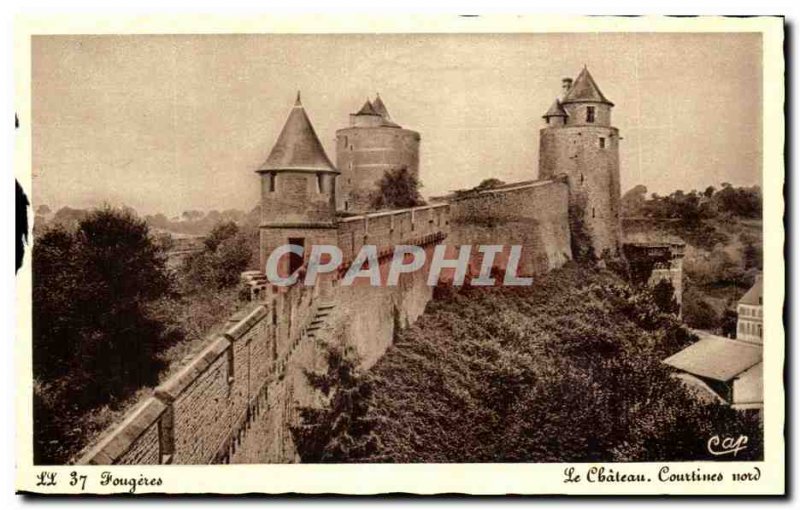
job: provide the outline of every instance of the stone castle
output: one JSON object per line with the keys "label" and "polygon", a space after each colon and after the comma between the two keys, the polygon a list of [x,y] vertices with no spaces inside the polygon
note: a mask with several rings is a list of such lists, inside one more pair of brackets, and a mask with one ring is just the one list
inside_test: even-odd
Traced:
{"label": "stone castle", "polygon": [[[299,94],[295,104],[267,160],[259,169],[262,193],[261,268],[271,250],[280,244],[336,244],[338,235],[349,228],[337,219],[337,213],[366,212],[369,208],[370,197],[384,173],[390,170],[404,168],[417,178],[419,171],[420,134],[394,123],[379,95],[374,101],[367,100],[358,112],[350,115],[350,125],[336,132],[336,166],[327,156],[302,105]],[[488,219],[501,214],[523,214],[522,218],[539,221],[553,207],[568,223],[560,226],[558,235],[581,237],[585,249],[600,257],[620,256],[620,209],[619,132],[611,123],[612,104],[601,92],[588,70],[584,68],[575,80],[563,79],[563,93],[543,116],[545,124],[540,133],[538,179],[494,189],[496,197],[483,212]],[[541,250],[548,251],[547,240],[542,243],[527,243],[528,272],[536,273],[531,261]],[[533,201],[527,208],[510,190],[521,186]],[[541,203],[541,195],[552,192],[563,201]],[[476,205],[459,204],[453,214]],[[565,258],[572,258],[572,252],[559,248]],[[529,190],[545,186],[556,188],[537,192]],[[498,244],[512,244],[508,239],[498,238]]]}
{"label": "stone castle", "polygon": [[[323,345],[332,343],[354,347],[365,368],[374,364],[391,344],[396,328],[414,323],[432,297],[432,289],[426,282],[427,269],[402,275],[397,287],[339,286],[338,282],[363,244],[377,245],[381,265],[391,260],[394,245],[412,243],[429,251],[445,241],[449,249],[466,244],[522,245],[521,275],[539,275],[583,255],[602,262],[633,253],[641,282],[652,284],[664,277],[680,290],[681,254],[680,246],[642,244],[623,248],[620,209],[619,131],[611,123],[612,104],[602,93],[586,67],[574,79],[564,79],[561,95],[543,116],[538,174],[532,171],[530,180],[445,197],[430,205],[398,210],[368,211],[370,195],[385,172],[401,167],[418,176],[420,135],[393,122],[380,96],[350,116],[349,126],[336,132],[336,166],[328,157],[298,97],[266,161],[256,170],[261,183],[260,269],[274,248],[288,243],[303,246],[307,255],[312,244],[336,244],[345,255],[340,271],[320,278],[315,286],[271,286],[261,271],[250,271],[242,276],[251,291],[252,303],[231,319],[228,329],[208,339],[206,347],[86,452],[79,462],[92,464],[297,462],[289,426],[296,422],[298,406],[318,404],[319,396],[307,386],[305,371],[324,369]],[[302,270],[308,261],[296,256],[282,258],[282,272]]]}

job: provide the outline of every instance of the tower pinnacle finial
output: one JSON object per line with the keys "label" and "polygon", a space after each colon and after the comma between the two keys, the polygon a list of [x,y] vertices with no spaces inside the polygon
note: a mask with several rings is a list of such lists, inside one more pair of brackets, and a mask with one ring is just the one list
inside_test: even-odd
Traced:
{"label": "tower pinnacle finial", "polygon": [[299,89],[297,92],[295,104],[296,108],[298,106],[302,106],[301,99],[301,94]]}

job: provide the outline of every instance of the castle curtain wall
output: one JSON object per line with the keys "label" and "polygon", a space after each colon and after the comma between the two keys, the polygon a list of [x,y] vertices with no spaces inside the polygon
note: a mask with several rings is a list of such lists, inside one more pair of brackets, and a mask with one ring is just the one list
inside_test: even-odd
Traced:
{"label": "castle curtain wall", "polygon": [[[519,274],[536,275],[559,267],[572,258],[569,221],[567,204],[569,193],[567,184],[557,180],[546,180],[522,185],[518,187],[484,191],[475,195],[452,201],[450,211],[450,235],[446,244],[451,245],[481,244],[522,245],[522,257],[519,268]],[[473,266],[476,271],[480,268],[481,258],[473,255]]]}

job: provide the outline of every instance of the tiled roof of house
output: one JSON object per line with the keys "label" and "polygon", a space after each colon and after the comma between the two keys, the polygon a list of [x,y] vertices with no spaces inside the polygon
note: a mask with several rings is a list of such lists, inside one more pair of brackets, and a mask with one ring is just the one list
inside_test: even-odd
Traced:
{"label": "tiled roof of house", "polygon": [[762,361],[762,350],[761,346],[722,337],[706,334],[697,342],[664,360],[666,364],[688,373],[718,381],[727,382]]}
{"label": "tiled roof of house", "polygon": [[732,404],[737,405],[750,405],[763,404],[763,362],[760,362],[737,376]]}
{"label": "tiled roof of house", "polygon": [[763,289],[762,276],[758,275],[753,285],[745,294],[739,301],[739,304],[752,305],[762,305]]}

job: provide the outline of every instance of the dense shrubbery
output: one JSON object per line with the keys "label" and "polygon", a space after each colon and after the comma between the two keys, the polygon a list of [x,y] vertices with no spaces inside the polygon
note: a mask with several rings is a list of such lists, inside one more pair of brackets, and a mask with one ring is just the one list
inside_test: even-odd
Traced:
{"label": "dense shrubbery", "polygon": [[254,232],[243,231],[234,222],[225,222],[215,226],[203,242],[204,246],[203,250],[192,255],[186,260],[181,269],[182,277],[186,287],[192,291],[215,290],[231,287],[239,281],[241,272],[247,269],[252,265],[257,251],[253,245],[258,238]]}
{"label": "dense shrubbery", "polygon": [[[753,446],[760,444],[760,428],[756,418],[741,415],[727,407],[699,402],[672,376],[661,360],[695,339],[673,316],[662,312],[649,292],[638,292],[611,275],[573,266],[543,276],[533,288],[478,288],[441,292],[414,326],[402,332],[384,357],[368,373],[352,375],[355,366],[351,362],[335,380],[345,381],[348,406],[336,399],[337,388],[327,392],[337,405],[305,415],[305,433],[318,433],[312,442],[307,435],[299,446],[313,445],[310,456],[301,451],[303,460],[338,462],[540,462],[692,460],[708,458],[705,443],[711,435],[727,432],[749,434]],[[357,427],[314,427],[317,423],[355,423]],[[756,446],[746,452],[756,459],[762,454]],[[353,398],[358,394],[368,405]]]}
{"label": "dense shrubbery", "polygon": [[368,415],[372,386],[368,378],[357,370],[358,358],[354,350],[329,347],[326,353],[328,369],[324,374],[307,373],[311,387],[319,390],[327,400],[327,406],[321,408],[309,407],[301,409],[301,423],[292,428],[293,439],[302,461],[308,463],[335,462],[339,459],[367,457],[373,454],[377,448],[376,440],[371,431],[375,426],[374,419]]}
{"label": "dense shrubbery", "polygon": [[127,211],[106,208],[86,214],[73,231],[57,225],[36,239],[33,252],[33,367],[38,391],[35,417],[37,434],[35,452],[37,461],[49,461],[51,454],[60,455],[64,446],[58,432],[58,423],[94,407],[120,398],[140,386],[154,383],[163,365],[156,355],[173,341],[171,330],[153,316],[149,306],[171,291],[171,280],[165,268],[165,257],[151,238],[146,224]]}
{"label": "dense shrubbery", "polygon": [[150,320],[145,306],[170,291],[170,280],[165,268],[165,258],[149,236],[147,226],[127,212],[104,209],[88,214],[73,232],[57,226],[36,240],[33,257],[34,369],[37,378],[54,378],[73,373],[81,378],[78,385],[84,390],[77,402],[85,406],[124,391],[127,386],[151,383],[158,369],[153,360],[153,353],[159,349],[162,339],[160,326]]}
{"label": "dense shrubbery", "polygon": [[257,236],[231,223],[218,224],[204,241],[204,251],[194,255],[176,275],[167,271],[165,261],[172,241],[167,236],[153,234],[144,220],[139,219],[132,210],[104,208],[79,214],[73,223],[56,221],[36,234],[33,255],[33,330],[35,462],[40,463],[63,463],[83,445],[87,438],[107,424],[92,413],[108,416],[141,388],[155,385],[170,363],[186,355],[238,306],[236,288],[241,272],[251,265]]}

